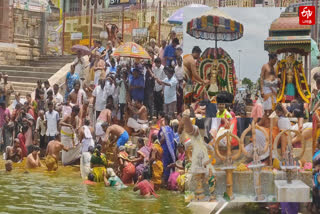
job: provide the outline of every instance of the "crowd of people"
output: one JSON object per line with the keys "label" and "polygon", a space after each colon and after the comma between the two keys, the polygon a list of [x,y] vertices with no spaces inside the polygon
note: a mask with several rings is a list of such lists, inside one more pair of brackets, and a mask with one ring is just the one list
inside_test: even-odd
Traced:
{"label": "crowd of people", "polygon": [[[102,41],[95,41],[88,63],[80,50],[66,75],[65,83],[61,85],[38,81],[33,97],[28,93],[25,99],[21,98],[19,93],[15,93],[15,98],[12,104],[12,112],[8,107],[9,102],[3,101],[1,103],[1,147],[8,169],[12,163],[23,162],[28,170],[45,166],[50,171],[58,170],[61,160],[61,165],[80,165],[81,176],[85,179],[85,184],[94,184],[101,181],[107,186],[114,186],[121,189],[129,185],[134,185],[134,191],[140,190],[141,195],[153,195],[157,197],[156,191],[161,187],[177,191],[184,192],[184,150],[180,142],[174,117],[182,112],[183,100],[183,91],[182,87],[183,75],[181,50],[178,38],[173,38],[169,44],[163,41],[161,49],[157,47],[153,38],[146,49],[151,56],[151,60],[135,60],[113,57],[114,48],[112,42],[108,42],[106,48],[102,46]],[[136,152],[129,153],[132,144],[136,144]],[[14,93],[8,89],[4,93]],[[5,78],[4,86],[8,87]]]}

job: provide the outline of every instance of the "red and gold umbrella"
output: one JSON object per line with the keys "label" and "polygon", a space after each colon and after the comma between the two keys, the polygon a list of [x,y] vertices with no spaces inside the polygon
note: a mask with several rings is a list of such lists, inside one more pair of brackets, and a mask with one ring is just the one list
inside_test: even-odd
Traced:
{"label": "red and gold umbrella", "polygon": [[147,59],[151,59],[150,55],[147,52],[144,48],[137,44],[133,42],[128,42],[121,45],[114,51],[113,56],[118,57],[125,57],[134,58]]}

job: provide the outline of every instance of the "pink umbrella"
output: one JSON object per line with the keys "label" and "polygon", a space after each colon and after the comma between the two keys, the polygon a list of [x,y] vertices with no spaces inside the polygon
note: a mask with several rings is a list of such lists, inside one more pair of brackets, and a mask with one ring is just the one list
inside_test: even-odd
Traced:
{"label": "pink umbrella", "polygon": [[91,55],[91,51],[90,50],[87,46],[79,45],[74,45],[71,49],[72,51],[78,53],[76,52],[80,51],[82,55]]}

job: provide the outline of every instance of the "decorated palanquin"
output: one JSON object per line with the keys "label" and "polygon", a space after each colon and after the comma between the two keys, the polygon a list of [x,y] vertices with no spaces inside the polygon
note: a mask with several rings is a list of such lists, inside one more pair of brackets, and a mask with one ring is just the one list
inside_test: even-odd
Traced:
{"label": "decorated palanquin", "polygon": [[277,102],[290,102],[295,99],[299,97],[301,98],[303,102],[309,103],[309,99],[311,98],[311,94],[309,89],[304,71],[302,63],[296,60],[292,54],[285,59],[278,62],[276,69],[276,74],[282,82],[280,89],[278,91]]}
{"label": "decorated palanquin", "polygon": [[226,51],[221,48],[216,49],[214,48],[207,48],[203,53],[199,60],[198,69],[199,74],[202,79],[210,81],[209,85],[203,86],[205,85],[197,84],[195,85],[193,98],[196,100],[200,100],[203,93],[206,93],[211,102],[215,102],[217,94],[222,91],[226,91],[234,95],[236,90],[236,78],[235,74],[234,61]]}
{"label": "decorated palanquin", "polygon": [[[295,99],[300,99],[306,103],[310,102],[311,95],[307,80],[311,78],[308,72],[308,57],[311,51],[311,38],[309,34],[311,29],[309,25],[299,25],[299,17],[297,11],[291,12],[288,11],[281,13],[280,17],[273,21],[269,30],[269,37],[264,42],[264,49],[270,53],[277,53],[279,61],[276,67],[276,74],[281,83],[277,95],[277,102],[284,102],[288,103]],[[284,54],[286,55],[281,60],[280,56]]]}

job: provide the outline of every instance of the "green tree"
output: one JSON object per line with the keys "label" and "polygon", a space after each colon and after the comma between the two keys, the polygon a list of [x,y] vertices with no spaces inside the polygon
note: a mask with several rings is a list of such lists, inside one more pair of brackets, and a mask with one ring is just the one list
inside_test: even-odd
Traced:
{"label": "green tree", "polygon": [[250,79],[246,78],[245,77],[242,81],[243,86],[244,85],[247,85],[249,89],[252,89],[253,85],[253,83]]}

